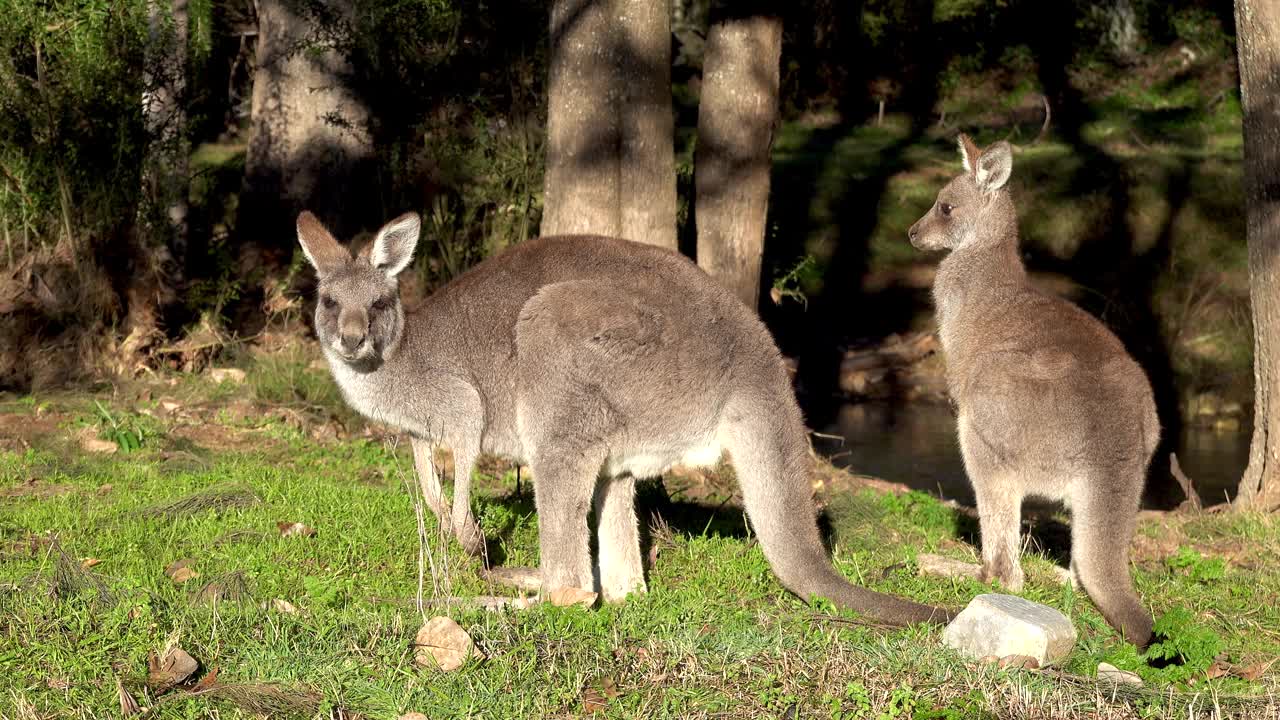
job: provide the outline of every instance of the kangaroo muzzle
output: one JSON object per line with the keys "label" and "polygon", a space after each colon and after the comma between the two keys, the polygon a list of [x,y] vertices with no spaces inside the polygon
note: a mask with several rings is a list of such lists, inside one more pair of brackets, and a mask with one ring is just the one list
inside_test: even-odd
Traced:
{"label": "kangaroo muzzle", "polygon": [[347,354],[353,354],[363,347],[368,336],[369,322],[368,313],[361,311],[343,311],[339,320],[339,349]]}

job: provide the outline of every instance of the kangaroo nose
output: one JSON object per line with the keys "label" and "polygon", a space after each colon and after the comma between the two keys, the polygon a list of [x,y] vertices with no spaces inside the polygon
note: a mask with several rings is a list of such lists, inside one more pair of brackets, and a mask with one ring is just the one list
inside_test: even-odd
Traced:
{"label": "kangaroo nose", "polygon": [[917,239],[919,232],[917,227],[914,224],[908,231],[909,240],[913,241]]}
{"label": "kangaroo nose", "polygon": [[363,335],[349,334],[344,333],[340,337],[340,343],[343,350],[349,353],[356,351],[364,344],[365,338]]}

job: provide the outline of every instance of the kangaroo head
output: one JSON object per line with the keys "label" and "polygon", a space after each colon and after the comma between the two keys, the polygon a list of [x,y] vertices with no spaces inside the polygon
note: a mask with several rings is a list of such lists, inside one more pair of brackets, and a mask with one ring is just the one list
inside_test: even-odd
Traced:
{"label": "kangaroo head", "polygon": [[361,372],[369,372],[380,367],[386,355],[398,346],[404,328],[404,313],[400,300],[397,276],[411,261],[420,230],[420,219],[416,213],[407,213],[393,220],[380,229],[373,242],[355,257],[333,237],[314,215],[304,210],[297,219],[298,238],[306,257],[316,270],[319,281],[319,299],[315,313],[315,328],[323,350],[330,358],[344,363]]}
{"label": "kangaroo head", "polygon": [[1006,185],[1012,171],[1012,148],[1006,141],[1000,141],[982,151],[963,133],[958,142],[965,172],[948,183],[939,193],[933,207],[909,229],[909,239],[914,247],[924,250],[953,250],[985,238],[998,237],[1012,225],[1016,229],[1016,218]]}

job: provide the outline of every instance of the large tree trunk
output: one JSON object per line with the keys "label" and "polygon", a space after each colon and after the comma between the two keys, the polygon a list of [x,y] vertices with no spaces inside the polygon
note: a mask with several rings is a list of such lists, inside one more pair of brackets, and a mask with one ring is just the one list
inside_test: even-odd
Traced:
{"label": "large tree trunk", "polygon": [[1244,117],[1245,179],[1247,214],[1247,235],[1254,337],[1255,417],[1249,464],[1241,481],[1235,505],[1269,510],[1280,507],[1280,186],[1275,179],[1280,178],[1280,5],[1273,0],[1237,0],[1235,7]]}
{"label": "large tree trunk", "polygon": [[752,309],[757,307],[770,181],[770,151],[778,113],[779,67],[782,27],[779,17],[766,15],[727,16],[721,7],[713,20],[708,39],[699,107],[695,175],[698,264],[731,290]]}
{"label": "large tree trunk", "polygon": [[667,0],[554,0],[551,12],[551,53],[548,83],[548,139],[541,235],[587,233],[620,237],[676,249],[676,187],[670,73],[669,10]]}
{"label": "large tree trunk", "polygon": [[617,29],[612,18],[612,0],[553,0],[550,27],[551,49],[548,83],[547,150],[541,235],[584,233],[617,236],[622,232],[620,201],[619,152],[621,141]]}
{"label": "large tree trunk", "polygon": [[619,19],[622,79],[620,200],[621,201],[621,237],[677,250],[676,209],[676,183],[673,142],[674,134],[671,87],[671,55],[670,12],[668,0],[616,0],[619,5]]}
{"label": "large tree trunk", "polygon": [[294,244],[292,226],[298,211],[311,208],[338,234],[347,236],[378,221],[380,215],[367,105],[355,91],[350,60],[328,40],[341,27],[317,27],[320,16],[339,24],[353,15],[353,0],[321,0],[320,4],[298,0],[258,0],[258,32],[252,106],[252,119],[238,232],[269,245]]}

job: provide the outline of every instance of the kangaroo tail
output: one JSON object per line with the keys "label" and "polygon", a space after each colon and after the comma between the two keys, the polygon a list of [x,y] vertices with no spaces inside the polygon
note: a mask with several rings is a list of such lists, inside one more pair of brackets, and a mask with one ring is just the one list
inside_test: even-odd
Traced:
{"label": "kangaroo tail", "polygon": [[877,621],[899,626],[920,623],[944,624],[954,617],[955,611],[918,603],[853,585],[836,570],[821,541],[808,480],[811,459],[799,409],[788,391],[783,398],[741,397],[728,406],[721,432],[723,445],[729,450],[743,494],[746,511],[774,573],[788,590],[807,600],[822,596],[842,608],[851,609]]}

